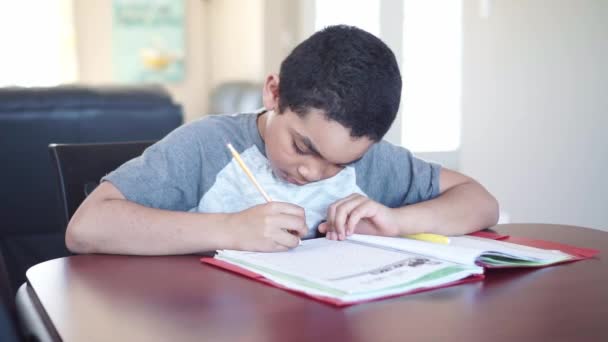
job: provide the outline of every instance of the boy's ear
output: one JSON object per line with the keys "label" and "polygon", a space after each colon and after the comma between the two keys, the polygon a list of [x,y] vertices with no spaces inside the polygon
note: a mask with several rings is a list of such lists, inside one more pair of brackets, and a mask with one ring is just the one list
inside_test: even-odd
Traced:
{"label": "boy's ear", "polygon": [[278,110],[279,90],[279,78],[278,74],[271,74],[266,77],[263,89],[263,103],[264,107],[268,110]]}

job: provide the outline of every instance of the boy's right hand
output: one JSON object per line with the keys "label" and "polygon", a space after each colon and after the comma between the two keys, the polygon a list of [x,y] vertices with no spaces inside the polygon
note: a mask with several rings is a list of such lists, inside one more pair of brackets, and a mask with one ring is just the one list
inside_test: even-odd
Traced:
{"label": "boy's right hand", "polygon": [[275,201],[255,206],[229,216],[229,225],[233,243],[231,245],[238,250],[269,252],[285,251],[299,245],[300,239],[308,233],[305,218],[305,212],[303,208],[290,203],[278,202],[273,202]]}

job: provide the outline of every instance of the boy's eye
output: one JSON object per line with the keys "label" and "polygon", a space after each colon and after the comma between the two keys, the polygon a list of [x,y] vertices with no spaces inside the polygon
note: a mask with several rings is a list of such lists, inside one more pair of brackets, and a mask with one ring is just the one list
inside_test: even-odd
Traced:
{"label": "boy's eye", "polygon": [[302,150],[297,144],[294,139],[293,143],[294,151],[295,149],[296,153],[301,154],[306,154],[306,151]]}

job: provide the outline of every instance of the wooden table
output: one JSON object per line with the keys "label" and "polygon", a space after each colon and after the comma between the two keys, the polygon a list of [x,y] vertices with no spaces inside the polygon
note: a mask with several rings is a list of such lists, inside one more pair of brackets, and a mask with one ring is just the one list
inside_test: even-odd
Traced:
{"label": "wooden table", "polygon": [[197,256],[141,257],[99,255],[82,255],[52,260],[33,267],[27,272],[27,284],[22,287],[18,296],[21,316],[30,321],[38,321],[43,330],[36,333],[40,339],[71,341],[225,341],[382,341],[405,340],[452,341],[608,341],[608,233],[579,227],[535,224],[498,225],[493,229],[500,233],[554,241],[601,250],[600,255],[593,259],[541,269],[511,269],[487,271],[484,281],[343,308],[337,308],[258,283],[212,266],[201,264]]}

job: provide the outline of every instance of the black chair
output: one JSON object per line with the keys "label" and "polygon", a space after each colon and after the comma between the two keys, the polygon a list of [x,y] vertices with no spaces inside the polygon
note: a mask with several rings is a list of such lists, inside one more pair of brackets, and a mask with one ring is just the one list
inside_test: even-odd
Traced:
{"label": "black chair", "polygon": [[[137,142],[100,143],[84,144],[49,144],[48,149],[58,187],[58,192],[61,198],[62,217],[64,229],[80,204],[95,188],[103,176],[120,166],[125,162],[142,154],[145,149],[156,141],[141,141]],[[13,303],[8,285],[8,278],[1,262],[0,267],[1,292],[0,313],[0,326],[2,330],[0,341],[17,341],[20,333],[28,340],[45,340],[47,334],[44,328],[44,323],[37,318],[35,306],[29,298],[27,285],[23,284],[17,292],[17,308]],[[20,318],[20,330],[15,325],[18,310]]]}
{"label": "black chair", "polygon": [[[131,159],[141,155],[148,146],[152,145],[156,141],[137,141],[131,142],[72,144],[49,144],[48,149],[55,174],[56,181],[61,199],[62,217],[64,230],[73,214],[84,200],[98,185],[101,178],[121,165]],[[43,340],[52,339],[45,327],[46,325],[36,313],[36,306],[32,301],[28,291],[32,290],[24,283],[17,292],[16,299],[16,310],[20,320],[20,330],[27,340]]]}
{"label": "black chair", "polygon": [[17,326],[16,309],[11,290],[9,279],[3,256],[0,252],[0,341],[7,342],[19,341],[22,336],[20,336],[20,332]]}
{"label": "black chair", "polygon": [[156,141],[141,141],[137,142],[102,143],[84,144],[49,144],[49,151],[54,167],[61,200],[63,220],[66,228],[70,219],[80,204],[98,185],[101,178],[127,161],[141,155],[148,146],[152,145]]}

